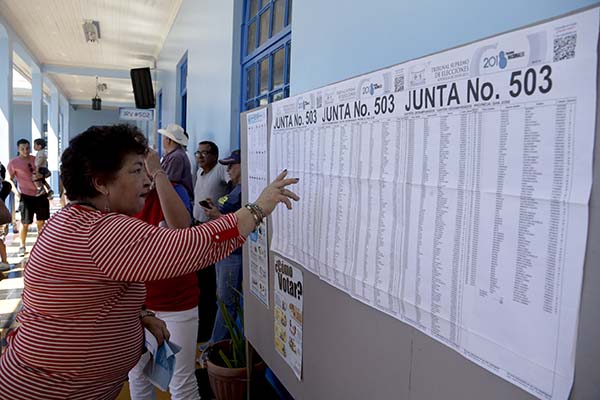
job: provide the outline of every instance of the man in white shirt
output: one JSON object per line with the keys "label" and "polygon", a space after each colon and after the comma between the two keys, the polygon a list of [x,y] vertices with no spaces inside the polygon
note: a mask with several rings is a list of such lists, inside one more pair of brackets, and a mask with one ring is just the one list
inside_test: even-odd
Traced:
{"label": "man in white shirt", "polygon": [[[219,153],[218,145],[210,141],[201,141],[198,146],[198,150],[195,154],[197,163],[199,167],[194,188],[194,199],[193,216],[197,223],[203,223],[210,220],[199,203],[209,198],[216,204],[218,199],[228,193],[228,183],[230,179],[226,166],[218,163]],[[216,315],[216,275],[215,266],[212,265],[197,271],[198,284],[200,292],[198,308],[199,312],[198,334],[197,341],[201,343],[208,341],[211,336]]]}
{"label": "man in white shirt", "polygon": [[227,185],[230,179],[227,171],[227,167],[218,163],[219,151],[218,146],[214,143],[210,141],[201,141],[198,146],[198,150],[195,154],[199,168],[194,189],[194,202],[193,215],[195,220],[202,223],[210,221],[199,202],[208,198],[212,200],[213,204],[217,204],[218,199],[228,193],[228,189]]}

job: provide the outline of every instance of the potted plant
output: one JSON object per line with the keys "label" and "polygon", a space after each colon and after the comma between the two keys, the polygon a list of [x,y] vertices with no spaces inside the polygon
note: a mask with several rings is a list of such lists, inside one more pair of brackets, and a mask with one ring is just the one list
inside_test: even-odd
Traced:
{"label": "potted plant", "polygon": [[[230,335],[231,339],[226,340],[215,343],[208,348],[207,369],[210,385],[217,400],[242,400],[246,398],[247,375],[246,344],[243,329],[243,309],[237,301],[237,311],[241,324],[236,323],[233,319],[222,301],[218,298],[218,305],[221,312]],[[254,370],[258,372],[264,371],[266,365],[262,362],[254,364]],[[239,292],[237,296],[242,296]]]}

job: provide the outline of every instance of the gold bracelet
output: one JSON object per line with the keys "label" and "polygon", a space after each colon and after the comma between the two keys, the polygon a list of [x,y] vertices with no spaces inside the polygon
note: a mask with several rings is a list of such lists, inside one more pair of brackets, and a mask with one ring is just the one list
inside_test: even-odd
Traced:
{"label": "gold bracelet", "polygon": [[244,206],[244,207],[249,210],[254,220],[255,224],[256,227],[261,226],[260,225],[265,217],[264,213],[261,208],[254,203],[249,203]]}

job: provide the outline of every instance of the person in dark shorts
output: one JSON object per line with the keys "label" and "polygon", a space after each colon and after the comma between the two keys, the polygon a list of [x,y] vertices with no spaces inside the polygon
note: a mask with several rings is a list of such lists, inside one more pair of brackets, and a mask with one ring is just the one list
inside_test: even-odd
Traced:
{"label": "person in dark shorts", "polygon": [[[11,268],[7,260],[7,256],[6,247],[4,241],[8,231],[7,228],[11,218],[11,214],[10,212],[4,203],[4,201],[10,192],[11,185],[3,180],[6,178],[6,170],[3,164],[0,161],[0,272],[8,271]],[[0,274],[0,280],[4,277]]]}
{"label": "person in dark shorts", "polygon": [[33,181],[33,176],[35,165],[35,158],[31,153],[30,141],[21,138],[17,143],[19,153],[18,156],[12,159],[7,166],[7,170],[9,174],[13,187],[13,191],[20,200],[20,207],[22,228],[20,232],[20,241],[19,256],[24,256],[26,252],[26,240],[29,226],[33,221],[35,215],[38,232],[40,232],[45,222],[50,217],[49,202],[46,195],[36,196],[37,189]]}

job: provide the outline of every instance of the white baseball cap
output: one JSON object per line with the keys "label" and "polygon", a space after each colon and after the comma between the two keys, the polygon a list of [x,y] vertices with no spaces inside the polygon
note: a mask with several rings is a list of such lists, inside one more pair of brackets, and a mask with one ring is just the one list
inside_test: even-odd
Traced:
{"label": "white baseball cap", "polygon": [[180,125],[176,124],[170,124],[164,129],[158,129],[159,133],[180,144],[184,146],[188,146],[188,137],[185,136],[184,130]]}

